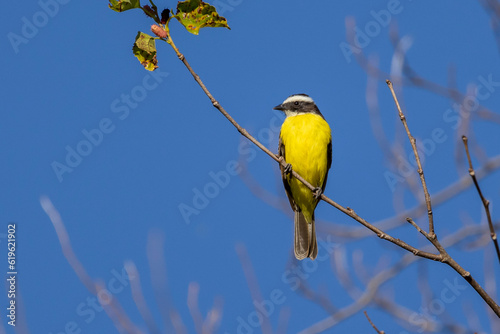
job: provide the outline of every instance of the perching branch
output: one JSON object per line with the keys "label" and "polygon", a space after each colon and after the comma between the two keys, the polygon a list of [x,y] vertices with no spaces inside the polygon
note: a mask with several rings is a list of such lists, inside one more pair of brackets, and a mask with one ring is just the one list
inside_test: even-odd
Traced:
{"label": "perching branch", "polygon": [[490,235],[495,247],[497,256],[500,263],[500,251],[495,230],[492,222],[491,215],[489,208],[490,202],[483,195],[478,183],[472,163],[469,151],[468,142],[468,138],[464,135],[462,138],[464,145],[469,165],[469,174],[474,182],[475,186],[483,204],[486,214],[490,231]]}
{"label": "perching branch", "polygon": [[[200,78],[194,71],[184,56],[175,45],[170,36],[168,37],[168,43],[172,46],[178,57],[186,67],[211,101],[214,107],[220,111],[242,135],[248,139],[259,148],[284,167],[287,165],[286,161],[282,158],[273,153],[251,135],[233,119],[230,115],[211,94]],[[375,233],[380,238],[391,242],[406,250],[415,254],[435,261],[439,261],[441,260],[439,256],[435,254],[420,251],[420,250],[410,245],[383,232],[383,231],[369,223],[354,212],[354,210],[348,207],[343,207],[322,193],[321,199],[360,223]],[[292,169],[291,174],[313,192],[316,189],[312,185]]]}
{"label": "perching branch", "polygon": [[[430,259],[436,261],[445,262],[458,272],[472,286],[498,316],[500,317],[500,308],[496,303],[472,277],[469,272],[466,271],[455,262],[446,252],[437,240],[434,232],[430,200],[423,176],[423,171],[420,162],[418,171],[422,181],[426,195],[427,208],[429,219],[430,231],[427,235],[433,244],[439,252],[439,254],[435,254],[423,251],[389,235],[356,214],[354,210],[348,207],[344,207],[322,194],[320,198],[324,201],[355,220],[373,232],[380,238],[388,241],[418,256]],[[171,45],[177,55],[210,100],[213,106],[222,113],[239,132],[272,158],[284,167],[287,165],[286,161],[281,157],[273,153],[251,135],[233,119],[230,115],[213,96],[190,65],[185,57],[179,50],[174,43],[168,31],[168,35],[166,39],[167,43]],[[316,189],[308,182],[292,169],[291,174],[313,192]],[[415,139],[411,140],[411,134],[410,139],[416,153]],[[415,156],[418,157],[418,152]]]}

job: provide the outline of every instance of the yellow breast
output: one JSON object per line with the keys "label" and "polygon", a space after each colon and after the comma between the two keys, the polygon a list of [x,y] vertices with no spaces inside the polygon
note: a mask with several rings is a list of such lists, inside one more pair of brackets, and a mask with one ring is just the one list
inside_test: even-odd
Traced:
{"label": "yellow breast", "polygon": [[[281,140],[285,148],[285,158],[287,162],[291,164],[293,169],[303,177],[315,187],[322,187],[327,173],[327,165],[328,161],[327,150],[328,145],[331,141],[331,131],[329,125],[321,116],[309,113],[287,117],[283,123],[280,135]],[[295,201],[301,208],[306,213],[311,217],[317,202],[313,197],[311,191],[298,181],[292,178],[289,181]]]}

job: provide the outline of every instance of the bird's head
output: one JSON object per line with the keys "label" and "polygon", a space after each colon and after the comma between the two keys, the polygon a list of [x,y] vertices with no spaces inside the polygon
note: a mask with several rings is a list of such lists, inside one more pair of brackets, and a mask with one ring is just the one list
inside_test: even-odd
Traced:
{"label": "bird's head", "polygon": [[288,97],[284,102],[277,106],[272,109],[283,111],[287,117],[291,116],[295,116],[300,114],[311,113],[321,115],[319,110],[312,98],[305,94],[295,94]]}

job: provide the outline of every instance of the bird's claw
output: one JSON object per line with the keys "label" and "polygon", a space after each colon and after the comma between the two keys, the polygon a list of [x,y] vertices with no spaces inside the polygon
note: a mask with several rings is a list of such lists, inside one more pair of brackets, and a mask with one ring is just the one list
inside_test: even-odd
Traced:
{"label": "bird's claw", "polygon": [[321,187],[316,187],[313,191],[313,195],[315,199],[319,199],[323,193],[323,191]]}
{"label": "bird's claw", "polygon": [[[292,169],[292,165],[290,163],[286,163],[284,167],[283,166],[283,171],[286,175],[287,174],[291,173]],[[283,156],[279,156],[279,160],[281,163],[285,162],[284,158]]]}

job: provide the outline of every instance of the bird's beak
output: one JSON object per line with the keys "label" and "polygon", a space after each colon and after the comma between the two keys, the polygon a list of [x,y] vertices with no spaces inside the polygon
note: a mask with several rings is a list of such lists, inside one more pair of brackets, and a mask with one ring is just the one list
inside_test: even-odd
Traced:
{"label": "bird's beak", "polygon": [[279,105],[274,107],[273,109],[276,110],[282,110],[280,111],[284,110],[283,105],[281,104]]}

